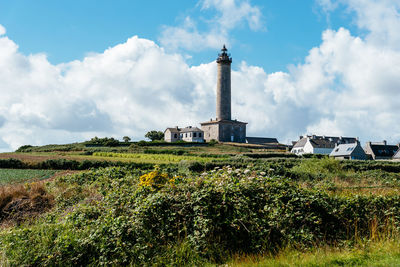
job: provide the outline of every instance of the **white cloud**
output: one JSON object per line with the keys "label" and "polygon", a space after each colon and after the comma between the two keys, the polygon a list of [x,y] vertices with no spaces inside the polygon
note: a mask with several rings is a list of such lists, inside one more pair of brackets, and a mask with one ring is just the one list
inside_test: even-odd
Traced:
{"label": "white cloud", "polygon": [[7,34],[6,33],[6,31],[5,27],[0,24],[0,36],[3,35]]}
{"label": "white cloud", "polygon": [[258,6],[253,6],[246,0],[199,0],[198,5],[202,11],[211,10],[218,12],[216,16],[208,19],[203,26],[205,29],[199,30],[197,23],[202,20],[195,20],[189,16],[185,17],[182,25],[176,26],[164,26],[160,37],[160,41],[163,46],[167,48],[175,51],[181,48],[190,51],[197,51],[210,48],[220,48],[222,43],[229,44],[232,42],[230,31],[242,25],[246,25],[253,31],[263,30],[265,28],[261,11]]}

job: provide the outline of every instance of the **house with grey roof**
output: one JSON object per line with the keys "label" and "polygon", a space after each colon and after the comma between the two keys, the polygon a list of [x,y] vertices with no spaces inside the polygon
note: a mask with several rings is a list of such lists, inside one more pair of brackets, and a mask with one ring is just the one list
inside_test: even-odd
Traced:
{"label": "house with grey roof", "polygon": [[375,160],[384,159],[392,159],[395,155],[399,149],[399,145],[388,145],[386,140],[385,140],[381,142],[368,142],[366,143],[366,147],[364,149],[366,154],[371,158]]}
{"label": "house with grey roof", "polygon": [[196,127],[189,126],[182,129],[181,128],[180,135],[180,139],[187,142],[204,142],[204,131]]}
{"label": "house with grey roof", "polygon": [[324,136],[311,135],[307,136],[300,136],[299,140],[296,142],[290,152],[298,155],[309,154],[320,154],[329,155],[335,147],[336,145],[341,144],[346,144],[353,143],[357,142],[357,138],[349,137],[340,137]]}
{"label": "house with grey roof", "polygon": [[356,141],[358,142],[352,143],[337,144],[330,154],[330,157],[335,157],[333,158],[338,159],[345,160],[343,159],[354,160],[366,160],[367,156],[361,146],[359,141]]}
{"label": "house with grey roof", "polygon": [[167,142],[174,142],[182,140],[188,142],[204,142],[204,132],[200,129],[196,127],[189,126],[184,128],[180,128],[177,126],[174,128],[167,128],[164,132],[164,140]]}
{"label": "house with grey roof", "polygon": [[399,148],[393,157],[393,159],[397,159],[395,160],[400,159],[400,144],[398,144]]}

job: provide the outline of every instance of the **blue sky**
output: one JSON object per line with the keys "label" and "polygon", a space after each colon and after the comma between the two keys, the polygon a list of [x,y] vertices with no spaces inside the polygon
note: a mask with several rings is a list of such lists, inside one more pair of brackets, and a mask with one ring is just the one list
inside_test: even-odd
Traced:
{"label": "blue sky", "polygon": [[[78,1],[20,0],[16,1],[0,0],[0,24],[7,28],[7,35],[20,46],[20,51],[25,54],[46,53],[50,62],[54,64],[80,59],[91,52],[101,53],[109,47],[114,46],[135,35],[158,42],[164,26],[178,26],[187,15],[197,19],[200,31],[214,26],[203,22],[218,15],[215,10],[202,10],[199,6],[198,1],[190,0],[177,0],[165,1],[93,0]],[[350,12],[340,9],[329,15],[329,20],[320,6],[313,0],[259,0],[250,2],[261,9],[263,28],[255,31],[250,30],[243,24],[232,30],[230,35],[232,43],[229,47],[237,63],[244,60],[252,65],[262,66],[268,72],[286,70],[286,65],[301,63],[310,49],[320,43],[322,32],[328,28],[346,27],[352,31],[357,31],[352,22]],[[186,51],[191,57],[187,63],[195,65],[213,60],[217,52],[212,47],[201,51]]]}
{"label": "blue sky", "polygon": [[232,114],[235,119],[248,122],[247,132],[249,136],[276,137],[281,143],[289,143],[300,135],[311,134],[359,137],[362,142],[387,140],[391,143],[400,143],[400,67],[400,2],[396,0],[209,0],[132,1],[78,0],[62,1],[26,0],[10,1],[0,0],[0,151],[14,150],[25,144],[37,145],[83,141],[96,136],[121,138],[126,135],[140,141],[148,130],[163,130],[167,127],[195,125],[215,117],[216,56],[224,42],[233,56],[232,79]]}

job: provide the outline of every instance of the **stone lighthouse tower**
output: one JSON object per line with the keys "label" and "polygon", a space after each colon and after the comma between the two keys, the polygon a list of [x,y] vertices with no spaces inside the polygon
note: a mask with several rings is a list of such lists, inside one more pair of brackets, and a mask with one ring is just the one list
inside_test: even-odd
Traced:
{"label": "stone lighthouse tower", "polygon": [[218,65],[217,80],[217,93],[216,110],[217,120],[231,120],[231,67],[232,59],[227,53],[227,49],[224,45],[216,61]]}
{"label": "stone lighthouse tower", "polygon": [[215,140],[222,142],[235,142],[244,143],[246,140],[246,123],[235,120],[232,120],[231,113],[231,67],[232,59],[228,53],[226,47],[224,45],[216,61],[218,65],[216,101],[216,120],[212,119],[207,122],[201,123],[201,127],[204,132],[204,138],[206,141]]}

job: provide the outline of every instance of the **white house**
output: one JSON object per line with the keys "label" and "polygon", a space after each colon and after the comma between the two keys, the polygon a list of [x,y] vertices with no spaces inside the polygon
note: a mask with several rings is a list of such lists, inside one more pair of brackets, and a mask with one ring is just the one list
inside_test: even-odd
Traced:
{"label": "white house", "polygon": [[321,136],[312,135],[308,136],[300,136],[299,141],[296,142],[291,151],[293,153],[298,155],[309,154],[320,154],[329,155],[338,143],[339,144],[353,143],[357,142],[357,138],[347,137],[335,137]]}
{"label": "white house", "polygon": [[180,130],[180,139],[184,141],[191,142],[204,142],[204,132],[200,129],[196,127],[189,126]]}
{"label": "white house", "polygon": [[200,129],[196,127],[189,126],[184,128],[180,128],[177,126],[174,128],[167,128],[164,132],[164,140],[167,142],[174,142],[182,140],[188,142],[204,142],[204,132]]}

